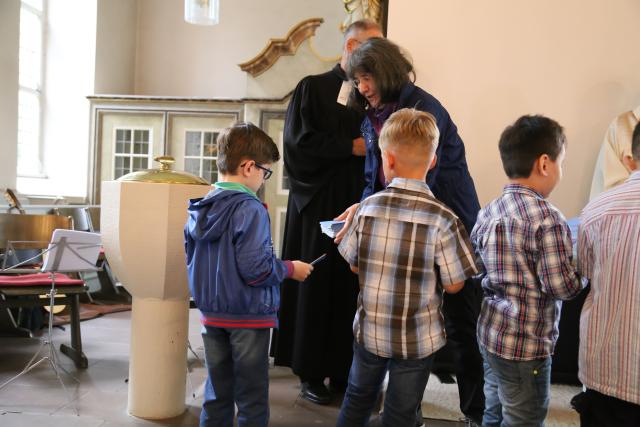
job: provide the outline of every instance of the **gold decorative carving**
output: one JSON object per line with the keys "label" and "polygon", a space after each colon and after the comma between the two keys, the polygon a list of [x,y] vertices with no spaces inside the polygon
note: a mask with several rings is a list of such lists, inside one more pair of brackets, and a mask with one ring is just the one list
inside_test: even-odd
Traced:
{"label": "gold decorative carving", "polygon": [[244,63],[238,64],[241,69],[254,77],[258,76],[273,66],[278,59],[284,55],[293,55],[303,41],[315,35],[316,28],[324,22],[324,18],[312,18],[300,22],[291,29],[287,34],[285,38],[274,38],[270,39],[265,48],[254,58]]}
{"label": "gold decorative carving", "polygon": [[383,0],[343,0],[345,9],[347,12],[347,16],[341,26],[341,31],[344,32],[349,25],[354,22],[359,20],[366,19],[376,22],[383,25]]}

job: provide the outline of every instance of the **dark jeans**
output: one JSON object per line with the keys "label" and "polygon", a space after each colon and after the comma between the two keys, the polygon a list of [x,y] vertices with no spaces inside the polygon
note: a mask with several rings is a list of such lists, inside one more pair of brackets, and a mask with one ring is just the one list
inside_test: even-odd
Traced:
{"label": "dark jeans", "polygon": [[614,397],[603,394],[591,389],[587,389],[587,391],[579,394],[572,399],[571,404],[580,413],[580,422],[582,427],[625,427],[640,426],[640,405],[618,399]]}
{"label": "dark jeans", "polygon": [[200,427],[233,427],[234,403],[238,408],[238,427],[267,427],[269,419],[268,388],[268,352],[270,337],[270,329],[227,329],[204,326],[202,332],[208,376],[205,386],[204,399],[200,420]]}
{"label": "dark jeans", "polygon": [[354,354],[349,376],[348,385],[338,419],[337,427],[357,427],[366,426],[373,410],[385,376],[389,371],[389,380],[384,402],[382,425],[390,427],[416,427],[416,409],[420,403],[427,383],[434,355],[421,359],[397,359],[380,357],[366,350],[354,342]]}
{"label": "dark jeans", "polygon": [[486,406],[482,423],[483,427],[500,427],[515,426],[542,427],[547,414],[549,402],[550,387],[551,357],[539,360],[523,361],[516,361],[505,359],[490,353],[480,345],[480,350],[484,359],[485,388]]}
{"label": "dark jeans", "polygon": [[[476,334],[477,324],[482,298],[481,286],[478,280],[470,278],[465,281],[465,285],[461,291],[455,294],[444,293],[443,308],[447,338],[447,345],[445,349],[451,349],[450,355],[458,388],[461,412],[474,420],[481,420],[485,406],[483,366],[483,360],[479,351]],[[439,351],[434,362],[434,371],[441,355]]]}

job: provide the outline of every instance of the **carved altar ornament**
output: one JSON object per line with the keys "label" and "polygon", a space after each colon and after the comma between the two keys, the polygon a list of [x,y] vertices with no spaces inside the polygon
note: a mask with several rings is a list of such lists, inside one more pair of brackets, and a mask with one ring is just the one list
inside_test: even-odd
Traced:
{"label": "carved altar ornament", "polygon": [[383,9],[382,4],[382,0],[343,0],[345,9],[348,15],[341,25],[341,31],[344,32],[349,25],[358,20],[367,19],[378,23],[382,25],[382,15]]}
{"label": "carved altar ornament", "polygon": [[254,58],[238,65],[244,71],[255,77],[263,73],[273,66],[282,55],[294,55],[302,42],[307,39],[315,35],[316,28],[324,22],[324,18],[312,18],[300,22],[290,29],[285,38],[274,38],[270,39],[265,48]]}

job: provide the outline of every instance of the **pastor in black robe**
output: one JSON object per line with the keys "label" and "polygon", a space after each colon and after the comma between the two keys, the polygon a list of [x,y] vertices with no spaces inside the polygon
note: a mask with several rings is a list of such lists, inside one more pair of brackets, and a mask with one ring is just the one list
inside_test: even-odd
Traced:
{"label": "pastor in black robe", "polygon": [[344,106],[337,102],[341,86],[348,79],[339,64],[330,71],[319,75],[305,77],[297,86],[292,96],[286,115],[284,131],[284,165],[290,181],[290,189],[284,236],[282,259],[310,262],[326,252],[326,259],[314,266],[314,270],[307,280],[301,283],[286,279],[282,285],[279,330],[275,331],[272,347],[276,365],[289,366],[302,381],[321,381],[328,377],[333,381],[346,383],[352,359],[352,327],[359,290],[357,276],[351,272],[348,265],[339,254],[333,240],[322,233],[318,222],[333,219],[354,203],[359,202],[364,186],[364,158],[352,155],[353,140],[360,137],[361,114]]}

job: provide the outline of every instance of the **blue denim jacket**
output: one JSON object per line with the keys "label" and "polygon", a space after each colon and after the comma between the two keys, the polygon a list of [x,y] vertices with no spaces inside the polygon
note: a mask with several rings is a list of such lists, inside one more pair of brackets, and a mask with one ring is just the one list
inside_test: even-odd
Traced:
{"label": "blue denim jacket", "polygon": [[[440,133],[439,145],[436,151],[437,157],[436,166],[428,173],[426,181],[436,198],[452,209],[464,224],[468,232],[472,230],[480,207],[473,180],[469,173],[465,155],[465,148],[463,142],[457,132],[457,128],[446,110],[435,97],[410,82],[402,88],[396,109],[407,108],[413,108],[431,113],[435,117]],[[381,162],[381,154],[378,143],[378,136],[369,118],[365,117],[361,127],[362,134],[366,143],[365,176],[365,187],[361,200],[383,189],[378,179],[378,172]]]}
{"label": "blue denim jacket", "polygon": [[280,303],[280,282],[292,272],[289,264],[276,258],[273,251],[268,213],[264,205],[254,196],[242,191],[215,188],[204,198],[191,200],[188,209],[189,216],[184,229],[186,258],[189,287],[196,305],[203,315],[202,321],[204,325],[226,328],[268,328],[277,326],[277,313]]}

